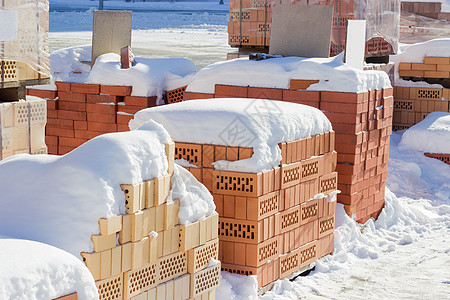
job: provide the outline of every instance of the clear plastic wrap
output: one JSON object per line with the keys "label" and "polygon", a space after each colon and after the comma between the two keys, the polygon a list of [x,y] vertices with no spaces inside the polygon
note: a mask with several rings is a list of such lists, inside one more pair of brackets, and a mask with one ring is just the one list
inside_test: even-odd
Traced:
{"label": "clear plastic wrap", "polygon": [[332,33],[332,42],[330,51],[333,56],[343,51],[345,46],[347,20],[367,20],[366,49],[366,56],[379,56],[396,53],[398,49],[400,14],[400,0],[230,0],[230,22],[228,23],[229,39],[229,45],[242,48],[250,48],[254,47],[267,48],[270,44],[271,8],[275,5],[283,4],[284,5],[294,4],[313,5],[334,5],[334,11]]}
{"label": "clear plastic wrap", "polygon": [[402,11],[401,15],[400,30],[400,43],[418,43],[423,42],[434,39],[441,38],[448,38],[450,35],[450,21],[443,20],[439,20],[416,14],[408,12]]}
{"label": "clear plastic wrap", "polygon": [[3,20],[0,20],[0,26],[4,26],[0,31],[0,60],[1,64],[0,75],[1,75],[0,82],[7,82],[31,80],[50,78],[50,59],[48,43],[48,30],[49,4],[48,0],[2,0],[0,3],[0,14]]}

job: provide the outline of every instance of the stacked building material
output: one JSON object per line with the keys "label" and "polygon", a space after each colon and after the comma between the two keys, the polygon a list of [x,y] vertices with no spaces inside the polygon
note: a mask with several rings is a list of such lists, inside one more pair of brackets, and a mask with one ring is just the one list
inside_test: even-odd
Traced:
{"label": "stacked building material", "polygon": [[376,218],[384,206],[384,194],[387,175],[387,164],[389,157],[389,143],[392,130],[393,100],[392,88],[376,90],[359,93],[350,93],[327,91],[314,91],[306,90],[316,80],[291,80],[289,89],[264,88],[249,86],[232,86],[216,84],[214,94],[186,92],[184,96],[185,100],[215,98],[258,98],[285,101],[313,106],[322,110],[332,123],[336,136],[337,165],[338,179],[338,188],[342,193],[338,198],[338,202],[343,203],[348,214],[354,219],[363,223],[371,217]]}
{"label": "stacked building material", "polygon": [[441,12],[442,6],[442,2],[418,2],[420,1],[412,2],[406,2],[402,1],[401,6],[401,10],[406,12],[413,13],[418,15],[425,16],[430,18],[437,19],[450,20],[450,12]]}
{"label": "stacked building material", "polygon": [[450,78],[450,57],[429,57],[425,56],[422,63],[400,62],[398,66],[398,73],[401,78],[407,80],[413,80],[418,83],[411,82],[408,86],[394,86],[394,130],[401,130],[406,129],[420,122],[430,113],[436,111],[449,112],[450,89],[446,88],[434,88],[424,87],[419,81],[439,82],[445,84]]}
{"label": "stacked building material", "polygon": [[35,97],[31,97],[26,101],[21,101],[0,103],[0,160],[16,154],[22,153],[37,154],[42,154],[47,153],[47,148],[44,141],[45,133],[45,127],[47,119],[46,108],[46,101]]}
{"label": "stacked building material", "polygon": [[[47,99],[48,119],[46,134],[46,141],[49,154],[64,154],[70,151],[96,136],[106,133],[128,131],[128,123],[137,111],[150,107],[156,106],[156,96],[148,97],[131,96],[132,92],[132,86],[114,86],[94,84],[87,84],[64,82],[56,82],[57,91],[27,88],[27,94]],[[178,102],[185,88],[183,87],[172,91],[168,91],[165,95],[166,103]]]}
{"label": "stacked building material", "polygon": [[230,0],[230,19],[228,23],[229,45],[246,50],[257,48],[261,50],[270,46],[271,8],[275,5],[305,4],[312,5],[334,5],[334,12],[330,53],[335,55],[343,51],[345,47],[347,20],[368,20],[367,34],[366,56],[381,56],[394,53],[398,43],[399,32],[397,27],[392,24],[399,24],[400,14],[400,4],[398,0],[386,1],[364,1],[342,0],[337,1],[323,0],[297,0],[293,1],[267,0]]}
{"label": "stacked building material", "polygon": [[167,198],[171,189],[171,179],[174,168],[174,143],[166,144],[166,153],[169,160],[169,169],[167,175],[137,184],[121,184],[125,197],[126,214],[99,219],[100,235],[92,235],[94,253],[81,253],[96,282],[101,299],[215,299],[215,291],[220,279],[220,262],[215,261],[218,257],[218,214],[214,213],[205,218],[189,224],[179,224],[178,213],[180,202],[177,200],[168,202]]}

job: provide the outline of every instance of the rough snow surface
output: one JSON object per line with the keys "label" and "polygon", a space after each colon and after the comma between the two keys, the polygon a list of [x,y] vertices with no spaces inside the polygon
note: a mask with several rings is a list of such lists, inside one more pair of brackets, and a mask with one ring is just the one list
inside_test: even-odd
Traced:
{"label": "rough snow surface", "polygon": [[339,55],[331,58],[309,58],[293,57],[275,58],[258,61],[249,60],[245,58],[226,61],[212,64],[204,68],[197,73],[187,89],[188,92],[210,93],[214,93],[215,84],[222,84],[242,86],[289,89],[290,79],[320,80],[320,82],[310,86],[307,90],[319,91],[360,92],[391,87],[389,78],[385,72],[379,71],[363,71],[355,69],[343,63],[343,53]]}
{"label": "rough snow surface", "polygon": [[218,161],[214,163],[215,169],[224,170],[238,170],[242,172],[258,172],[271,169],[279,165],[281,160],[281,151],[278,144],[282,142],[286,142],[317,135],[332,130],[331,124],[324,114],[319,110],[309,106],[285,102],[268,100],[229,98],[219,99],[195,100],[141,110],[130,122],[130,129],[137,129],[149,120],[153,120],[163,125],[175,141],[192,143],[247,147],[253,147],[254,155],[249,159],[232,162],[226,161]]}
{"label": "rough snow surface", "polygon": [[98,294],[93,277],[83,262],[72,255],[58,248],[37,242],[25,240],[13,239],[0,239],[0,299],[19,300],[27,299],[30,300],[53,299],[67,295],[76,292],[79,300],[91,300],[98,299]]}
{"label": "rough snow surface", "polygon": [[450,113],[440,112],[432,112],[424,120],[416,124],[404,132],[400,143],[399,144],[399,148],[406,150],[413,150],[423,152],[450,154]]}
{"label": "rough snow surface", "polygon": [[189,84],[197,70],[195,64],[190,60],[183,58],[136,58],[136,65],[128,69],[121,69],[120,64],[120,57],[118,54],[110,53],[99,56],[91,70],[90,68],[91,52],[91,46],[75,46],[77,47],[66,48],[55,51],[51,54],[51,71],[54,81],[61,81],[83,83],[91,83],[107,85],[111,85],[132,86],[132,96],[156,96],[161,100],[163,92],[175,89]]}
{"label": "rough snow surface", "polygon": [[[0,162],[0,190],[3,195],[0,199],[0,234],[13,238],[20,238],[34,240],[55,246],[69,252],[78,257],[82,251],[93,251],[90,235],[99,233],[98,219],[125,213],[125,196],[119,185],[137,183],[167,174],[168,164],[163,143],[170,141],[170,136],[160,125],[153,122],[147,122],[142,130],[129,132],[105,134],[89,141],[64,156],[42,155],[16,155]],[[178,187],[178,182],[190,180],[188,174],[178,171],[174,176],[174,184],[175,196],[181,200],[181,215],[184,222],[195,220],[212,213],[214,206],[211,197],[197,181],[190,181],[192,187]],[[199,207],[192,208],[198,200]]]}
{"label": "rough snow surface", "polygon": [[188,85],[196,71],[196,65],[189,60],[182,58],[151,59],[145,58],[136,58],[136,65],[128,69],[121,69],[120,64],[120,57],[118,54],[110,53],[98,57],[87,79],[87,83],[93,83],[107,85],[117,85],[132,86],[132,96],[157,96],[161,99],[163,92],[171,90]]}

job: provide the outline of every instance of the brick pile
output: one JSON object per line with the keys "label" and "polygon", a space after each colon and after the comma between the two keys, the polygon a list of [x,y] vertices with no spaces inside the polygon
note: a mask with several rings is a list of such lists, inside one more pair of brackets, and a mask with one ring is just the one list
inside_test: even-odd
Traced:
{"label": "brick pile", "polygon": [[[37,89],[27,89],[27,94],[47,99],[48,119],[46,131],[46,142],[49,154],[57,154],[61,155],[69,152],[92,138],[105,133],[128,131],[128,123],[137,111],[150,107],[156,106],[156,96],[148,97],[131,96],[132,86],[113,86],[94,84],[86,84],[63,82],[56,82],[57,90],[53,91]],[[174,103],[179,101],[186,86],[166,93],[164,97],[167,103]]]}
{"label": "brick pile", "polygon": [[424,153],[425,156],[428,157],[432,158],[437,159],[445,163],[450,165],[450,154],[444,154],[428,153]]}
{"label": "brick pile", "polygon": [[450,89],[440,88],[442,89],[434,88],[397,87],[394,87],[394,108],[393,129],[394,131],[406,129],[422,121],[429,113],[437,111],[450,112],[449,101],[441,98],[450,99]]}
{"label": "brick pile", "polygon": [[[437,111],[450,112],[449,99],[450,101],[450,89],[446,88],[440,88],[408,87],[394,86],[394,130],[401,130],[406,129],[423,120],[429,113]],[[450,57],[424,57],[423,63],[418,63],[400,62],[398,68],[400,77],[405,80],[440,82],[444,82],[450,79]]]}
{"label": "brick pile", "polygon": [[[250,158],[254,152],[252,148],[185,143],[176,141],[175,159],[183,159],[196,166],[187,169],[210,190],[213,195],[219,217],[219,258],[222,263],[222,270],[243,275],[257,275],[258,288],[268,288],[275,280],[287,277],[295,272],[307,269],[311,263],[333,251],[334,247],[334,218],[336,206],[336,201],[327,201],[327,195],[337,189],[336,156],[334,149],[334,132],[327,132],[317,136],[280,144],[282,151],[282,160],[280,166],[269,171],[257,173],[222,171],[214,170],[212,163],[221,160],[235,161]],[[324,193],[320,199],[313,197],[320,193]]]}
{"label": "brick pile", "polygon": [[169,160],[168,175],[137,184],[121,184],[125,197],[126,214],[99,219],[100,235],[93,235],[94,253],[80,253],[95,280],[101,300],[126,299],[215,299],[215,291],[220,279],[220,262],[209,267],[210,259],[218,259],[218,214],[216,213],[198,221],[185,225],[179,224],[178,215],[180,201],[166,202],[170,191],[174,165],[174,143],[166,144],[166,153]]}
{"label": "brick pile", "polygon": [[0,103],[0,159],[4,159],[15,154],[23,153],[36,154],[43,154],[47,153],[47,148],[44,141],[45,131],[45,127],[47,119],[46,108],[46,101],[39,99],[28,99],[27,101],[15,102],[10,102]]}
{"label": "brick pile", "polygon": [[[356,14],[355,1],[343,0],[336,1],[324,0],[299,0],[286,2],[278,0],[230,0],[230,18],[228,23],[229,45],[233,47],[248,48],[254,47],[261,48],[267,48],[270,44],[271,22],[272,21],[271,12],[272,6],[278,4],[292,4],[331,5],[335,5],[332,27],[331,45],[330,54],[335,55],[341,52],[345,49],[346,32],[347,20],[354,20]],[[382,55],[394,53],[392,45],[382,38],[378,37],[374,37],[367,41],[366,50],[366,55]]]}
{"label": "brick pile", "polygon": [[215,94],[209,94],[190,92],[185,92],[184,100],[198,99],[239,97],[240,98],[256,98],[277,100],[309,105],[323,110],[331,122],[336,133],[336,141],[338,182],[338,189],[342,191],[338,198],[338,202],[343,203],[347,213],[354,219],[363,223],[371,217],[377,218],[384,205],[384,194],[387,175],[387,164],[389,157],[389,143],[392,130],[393,102],[393,92],[392,88],[370,91],[362,93],[348,93],[324,91],[313,91],[305,90],[308,86],[316,82],[315,80],[291,80],[290,90],[240,86],[215,85]]}
{"label": "brick pile", "polygon": [[421,2],[415,1],[417,2],[401,2],[401,10],[404,11],[436,19],[450,20],[450,12],[441,12],[442,6],[442,2]]}

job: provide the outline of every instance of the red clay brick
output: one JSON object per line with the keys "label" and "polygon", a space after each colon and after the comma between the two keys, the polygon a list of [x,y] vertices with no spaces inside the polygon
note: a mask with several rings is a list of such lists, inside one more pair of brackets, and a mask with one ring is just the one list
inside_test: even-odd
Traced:
{"label": "red clay brick", "polygon": [[47,126],[51,127],[60,128],[70,129],[74,129],[74,122],[73,120],[57,119],[52,118],[48,118],[47,121]]}
{"label": "red clay brick", "polygon": [[48,109],[47,107],[47,118],[53,118],[57,119],[58,117],[58,110],[54,109]]}
{"label": "red clay brick", "polygon": [[68,295],[66,295],[52,300],[75,300],[79,299],[77,298],[77,294],[76,292]]}
{"label": "red clay brick", "polygon": [[134,115],[125,114],[121,113],[117,113],[117,124],[119,124],[128,125],[130,120],[134,118]]}
{"label": "red clay brick", "polygon": [[248,87],[248,98],[265,99],[278,100],[282,100],[283,98],[283,91],[282,89],[268,88],[252,87]]}
{"label": "red clay brick", "polygon": [[131,96],[127,96],[123,98],[126,106],[130,106],[147,107],[151,107],[156,106],[156,97],[145,97]]}
{"label": "red clay brick", "polygon": [[27,96],[28,95],[39,97],[45,99],[55,99],[57,95],[56,91],[49,90],[33,89],[27,89],[26,92]]}
{"label": "red clay brick", "polygon": [[86,102],[86,94],[81,93],[65,92],[58,92],[58,96],[60,100],[76,102]]}
{"label": "red clay brick", "polygon": [[75,120],[84,121],[86,120],[86,116],[87,116],[86,112],[73,111],[59,110],[58,111],[58,118],[61,119]]}
{"label": "red clay brick", "polygon": [[69,82],[61,82],[57,81],[55,82],[57,89],[58,93],[59,91],[68,92],[70,91],[71,85]]}
{"label": "red clay brick", "polygon": [[46,135],[56,136],[61,137],[74,137],[74,131],[73,129],[69,129],[46,126]]}
{"label": "red clay brick", "polygon": [[184,101],[188,100],[203,99],[209,99],[214,98],[214,94],[200,93],[190,92],[186,92],[185,90],[183,97]]}
{"label": "red clay brick", "polygon": [[115,132],[117,131],[117,127],[116,124],[103,123],[95,122],[88,122],[88,129],[89,131],[108,132]]}
{"label": "red clay brick", "polygon": [[129,127],[127,126],[129,125],[121,124],[117,124],[117,132],[123,132],[130,131]]}
{"label": "red clay brick", "polygon": [[59,155],[63,155],[68,153],[76,148],[77,147],[63,146],[58,146],[58,153]]}
{"label": "red clay brick", "polygon": [[74,111],[78,111],[82,112],[86,111],[86,103],[76,102],[69,101],[59,100],[58,107],[61,110]]}
{"label": "red clay brick", "polygon": [[363,114],[350,114],[342,113],[328,112],[324,112],[324,113],[333,125],[334,128],[334,124],[357,124],[361,123],[361,115]]}
{"label": "red clay brick", "polygon": [[59,140],[59,146],[77,147],[86,142],[88,140],[86,139],[70,138],[64,137],[60,137]]}
{"label": "red clay brick", "polygon": [[46,135],[45,138],[45,142],[47,146],[50,145],[58,145],[58,136],[56,136]]}
{"label": "red clay brick", "polygon": [[53,145],[47,144],[48,154],[57,155],[58,153],[58,145]]}
{"label": "red clay brick", "polygon": [[215,87],[215,98],[248,98],[248,87],[238,86],[224,85],[216,84]]}
{"label": "red clay brick", "polygon": [[354,104],[343,103],[331,102],[326,102],[321,100],[320,105],[320,109],[329,112],[353,114],[362,113],[364,109],[363,110],[363,105],[362,103]]}
{"label": "red clay brick", "polygon": [[87,84],[71,83],[71,90],[72,92],[90,94],[99,94],[100,90],[100,85],[98,84]]}
{"label": "red clay brick", "polygon": [[143,109],[149,108],[147,107],[134,106],[118,105],[117,108],[118,112],[122,112],[130,114],[134,114],[133,115],[137,112]]}
{"label": "red clay brick", "polygon": [[75,138],[84,139],[90,140],[91,139],[97,136],[104,134],[106,132],[100,132],[84,130],[75,130]]}
{"label": "red clay brick", "polygon": [[87,121],[74,121],[74,129],[77,130],[87,130]]}
{"label": "red clay brick", "polygon": [[320,100],[320,92],[318,91],[300,91],[282,90],[283,94],[283,100],[289,101],[292,100],[296,101],[319,102]]}
{"label": "red clay brick", "polygon": [[86,102],[89,103],[112,103],[117,104],[118,101],[117,96],[111,95],[102,95],[86,94]]}
{"label": "red clay brick", "polygon": [[116,105],[112,104],[97,104],[87,103],[86,108],[86,112],[91,113],[95,113],[106,114],[115,115],[116,113]]}
{"label": "red clay brick", "polygon": [[321,98],[320,98],[322,102],[334,102],[352,104],[362,103],[367,96],[364,95],[364,93],[349,93],[339,92],[321,91]]}
{"label": "red clay brick", "polygon": [[127,96],[131,95],[132,89],[132,87],[130,86],[117,86],[105,85],[101,85],[100,88],[100,93],[103,94],[113,95],[120,96]]}
{"label": "red clay brick", "polygon": [[47,110],[56,110],[57,108],[58,101],[50,100],[48,100],[46,101],[47,105]]}
{"label": "red clay brick", "polygon": [[87,115],[87,121],[90,122],[109,123],[115,124],[116,122],[116,114],[105,114],[88,112]]}

